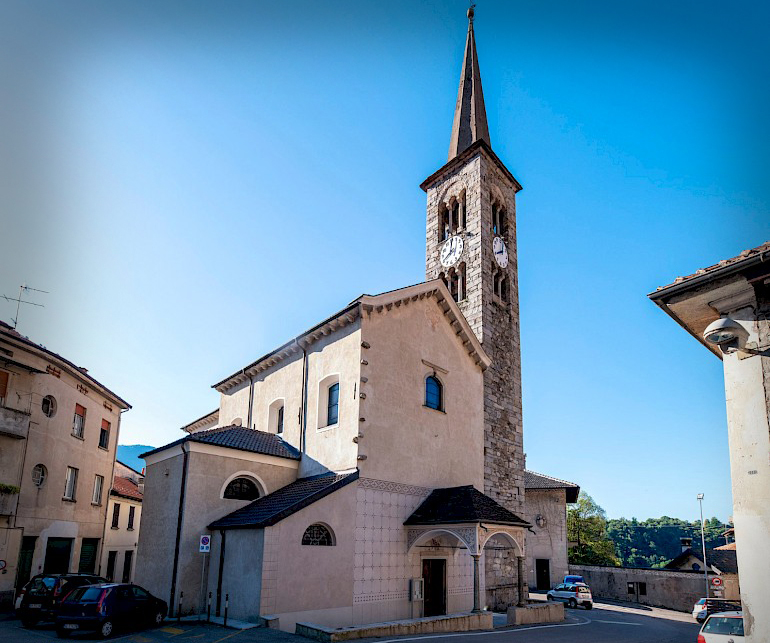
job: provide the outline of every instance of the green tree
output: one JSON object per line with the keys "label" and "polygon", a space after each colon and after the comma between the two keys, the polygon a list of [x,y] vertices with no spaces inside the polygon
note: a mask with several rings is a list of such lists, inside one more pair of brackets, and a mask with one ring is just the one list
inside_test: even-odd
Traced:
{"label": "green tree", "polygon": [[567,511],[567,536],[571,546],[568,554],[570,564],[618,565],[613,542],[607,538],[607,520],[605,511],[585,492],[581,490],[577,502]]}

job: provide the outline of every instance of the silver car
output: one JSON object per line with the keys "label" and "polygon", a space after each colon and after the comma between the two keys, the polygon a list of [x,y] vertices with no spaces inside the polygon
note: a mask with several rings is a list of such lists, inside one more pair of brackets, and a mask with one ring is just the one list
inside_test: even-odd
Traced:
{"label": "silver car", "polygon": [[587,585],[580,583],[564,583],[559,585],[555,588],[547,592],[547,599],[565,602],[569,608],[575,608],[581,605],[586,609],[592,609],[593,605],[593,601],[591,591]]}

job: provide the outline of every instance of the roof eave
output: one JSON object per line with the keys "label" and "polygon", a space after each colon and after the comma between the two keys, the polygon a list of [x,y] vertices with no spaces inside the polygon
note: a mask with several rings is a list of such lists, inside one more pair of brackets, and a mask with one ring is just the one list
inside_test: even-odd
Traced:
{"label": "roof eave", "polygon": [[478,139],[461,153],[450,160],[421,183],[420,187],[423,191],[427,191],[444,174],[464,164],[476,154],[480,150],[484,150],[491,159],[511,182],[516,193],[521,190],[522,186],[495,153],[487,142],[482,139]]}
{"label": "roof eave", "polygon": [[[223,393],[288,357],[302,350],[303,346],[311,344],[329,333],[353,323],[358,317],[358,305],[356,301],[310,329],[290,340],[278,348],[263,356],[212,386],[218,392]],[[335,323],[342,319],[342,323]]]}

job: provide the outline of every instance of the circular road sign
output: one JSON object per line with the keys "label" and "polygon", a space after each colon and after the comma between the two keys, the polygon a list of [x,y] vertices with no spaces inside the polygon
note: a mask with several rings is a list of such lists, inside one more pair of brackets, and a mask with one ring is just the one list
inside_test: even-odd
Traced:
{"label": "circular road sign", "polygon": [[719,577],[713,577],[711,581],[712,586],[717,587],[721,587],[723,583],[722,579]]}

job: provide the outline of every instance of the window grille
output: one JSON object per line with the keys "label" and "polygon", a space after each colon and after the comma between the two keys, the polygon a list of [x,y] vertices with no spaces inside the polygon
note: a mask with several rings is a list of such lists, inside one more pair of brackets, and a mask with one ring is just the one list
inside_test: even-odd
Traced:
{"label": "window grille", "polygon": [[329,528],[321,524],[312,524],[305,531],[302,538],[302,545],[319,546],[331,546],[335,545],[333,536]]}
{"label": "window grille", "polygon": [[230,482],[225,489],[224,494],[224,499],[254,500],[260,497],[259,491],[254,481],[244,477],[239,477]]}

